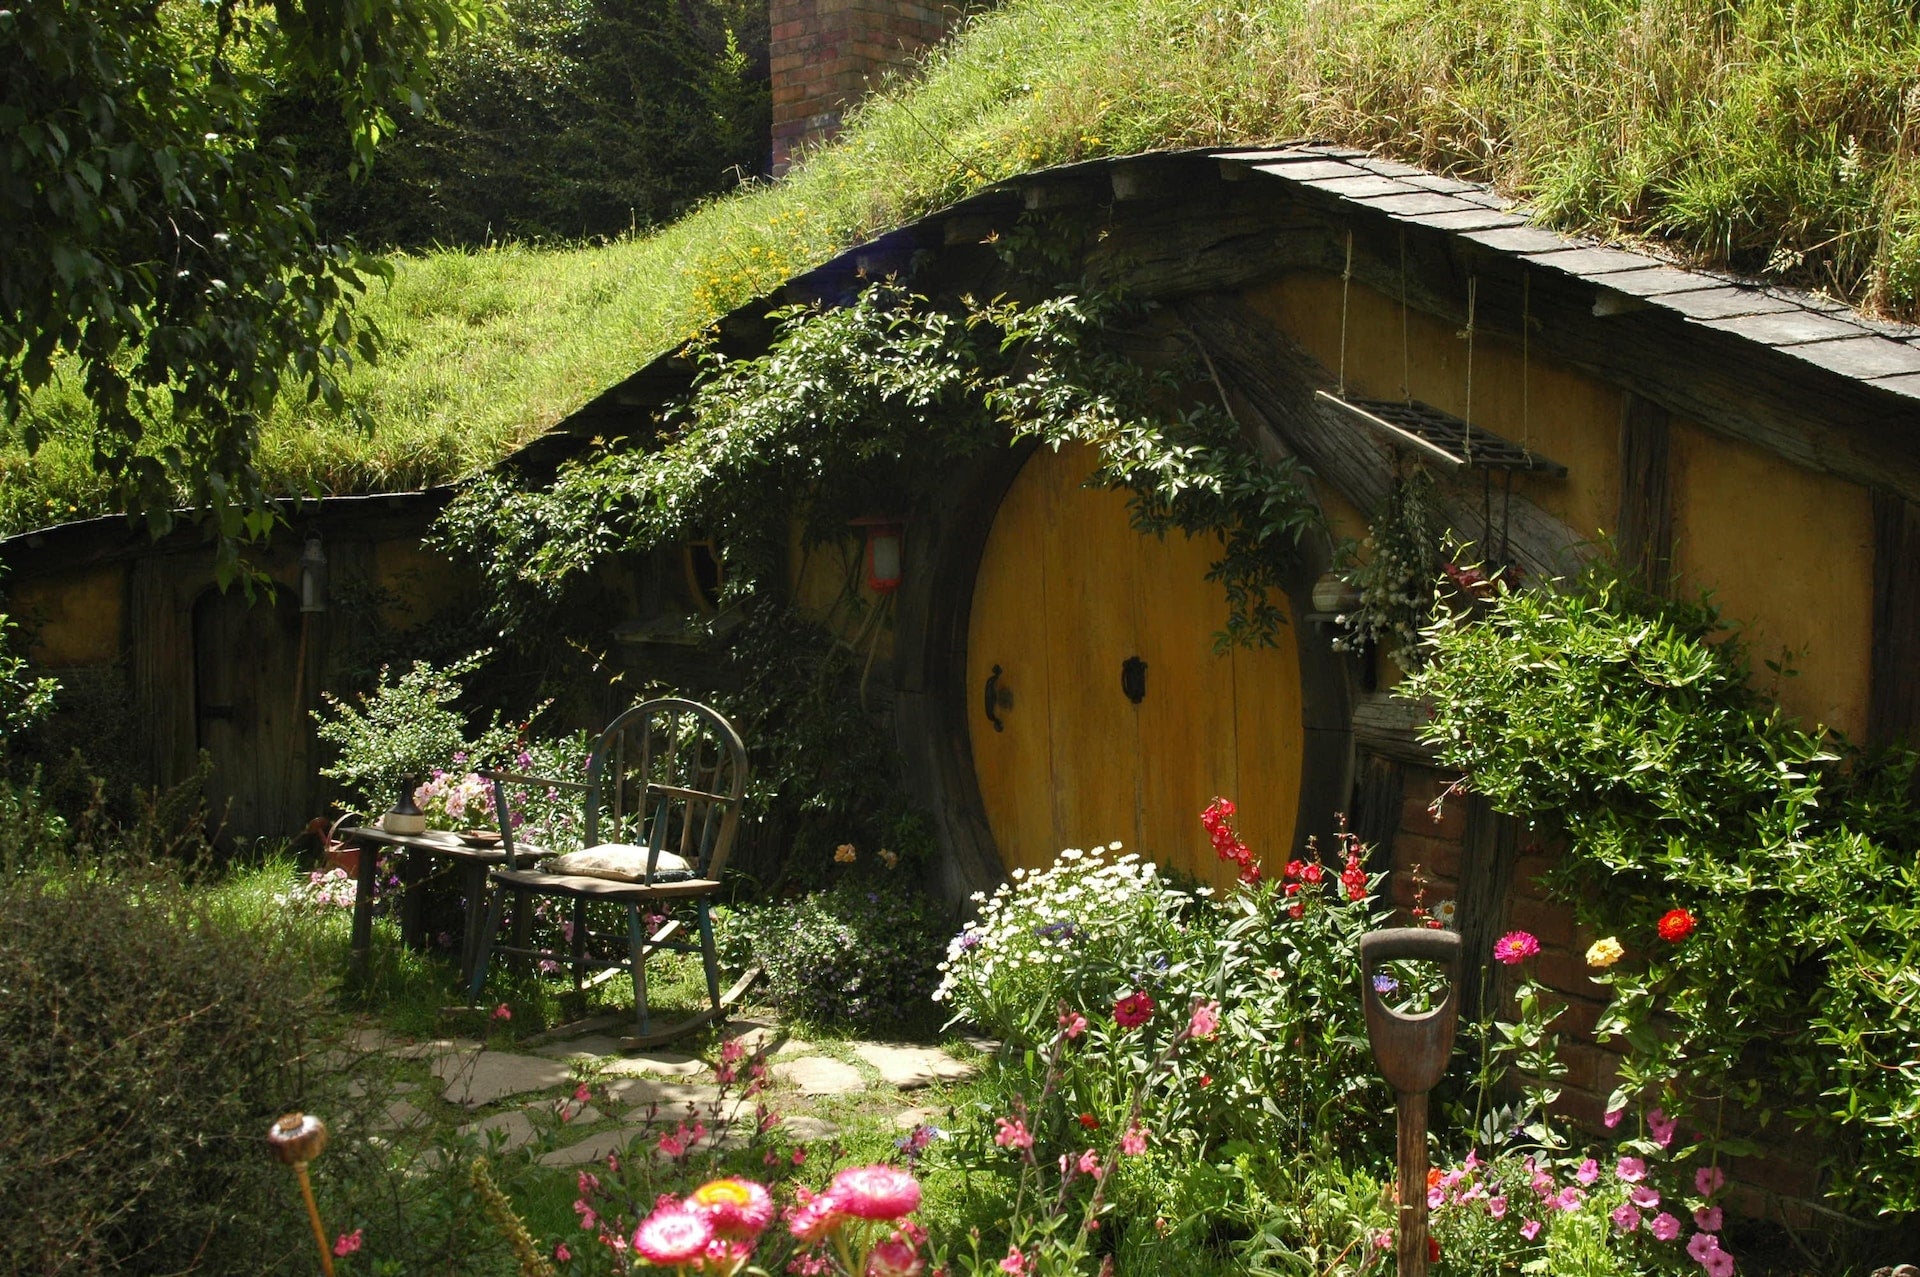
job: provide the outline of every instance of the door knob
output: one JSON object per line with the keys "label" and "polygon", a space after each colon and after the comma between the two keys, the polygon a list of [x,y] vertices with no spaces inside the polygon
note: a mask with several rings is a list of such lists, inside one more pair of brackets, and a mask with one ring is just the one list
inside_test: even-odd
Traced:
{"label": "door knob", "polygon": [[996,731],[1004,731],[1005,725],[998,715],[998,711],[1013,708],[1013,696],[1009,689],[1000,686],[999,682],[1003,672],[1002,667],[996,663],[985,682],[984,691],[984,707],[986,716]]}
{"label": "door knob", "polygon": [[1128,657],[1121,665],[1121,689],[1132,704],[1137,706],[1143,701],[1146,691],[1147,663],[1138,655]]}

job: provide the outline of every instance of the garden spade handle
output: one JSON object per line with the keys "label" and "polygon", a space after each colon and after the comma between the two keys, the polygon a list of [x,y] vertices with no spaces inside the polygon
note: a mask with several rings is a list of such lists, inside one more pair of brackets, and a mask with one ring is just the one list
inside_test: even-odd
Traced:
{"label": "garden spade handle", "polygon": [[[1380,1071],[1396,1092],[1398,1208],[1396,1227],[1397,1271],[1401,1277],[1425,1277],[1428,1267],[1427,1186],[1427,1094],[1445,1073],[1457,1026],[1461,941],[1457,933],[1426,928],[1399,928],[1368,933],[1360,942],[1362,996],[1370,1044]],[[1446,968],[1447,991],[1439,1003],[1426,1011],[1409,1015],[1388,1008],[1373,983],[1380,964],[1399,959],[1430,961]]]}

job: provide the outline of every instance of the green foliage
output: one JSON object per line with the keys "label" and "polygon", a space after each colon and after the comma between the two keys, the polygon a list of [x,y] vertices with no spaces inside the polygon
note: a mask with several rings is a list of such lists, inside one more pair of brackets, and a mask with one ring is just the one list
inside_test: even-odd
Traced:
{"label": "green foliage", "polygon": [[1396,475],[1386,506],[1361,543],[1343,542],[1337,553],[1341,578],[1359,594],[1358,602],[1338,619],[1342,632],[1335,644],[1342,651],[1386,643],[1395,662],[1405,667],[1419,659],[1419,631],[1428,622],[1443,558],[1444,514],[1436,505],[1434,481],[1424,467],[1417,464],[1409,471]]}
{"label": "green foliage", "polygon": [[264,1156],[260,1140],[272,1119],[302,1099],[298,1062],[310,1048],[319,1007],[301,940],[283,928],[233,928],[164,860],[179,843],[150,822],[130,828],[94,825],[71,840],[36,828],[30,793],[12,791],[0,805],[0,845],[11,860],[28,840],[37,868],[0,876],[0,1065],[0,1200],[7,1202],[8,1227],[0,1231],[0,1270],[27,1272],[181,1272],[205,1267],[262,1270],[261,1257],[290,1251],[301,1241],[285,1171]]}
{"label": "green foliage", "polygon": [[618,449],[567,467],[547,489],[517,492],[501,477],[476,483],[449,508],[440,523],[443,538],[484,572],[501,621],[516,628],[544,618],[568,585],[609,554],[651,550],[697,536],[712,536],[726,554],[728,598],[781,588],[792,527],[810,544],[842,536],[848,519],[880,509],[909,513],[924,508],[957,459],[1028,437],[1056,449],[1071,442],[1092,445],[1101,455],[1100,483],[1132,491],[1135,523],[1144,531],[1223,534],[1223,554],[1210,573],[1227,590],[1231,642],[1270,642],[1283,614],[1268,598],[1289,552],[1318,515],[1293,462],[1265,462],[1243,444],[1232,421],[1214,407],[1178,407],[1178,377],[1142,367],[1113,347],[1124,309],[1110,299],[1058,297],[1025,307],[1008,301],[951,312],[891,285],[878,285],[842,308],[779,311],[780,333],[764,356],[734,362],[710,351],[692,398],[669,414],[671,430],[654,450]]}
{"label": "green foliage", "polygon": [[347,151],[334,128],[316,134],[314,102],[304,95],[274,105],[300,143],[300,165],[319,188],[315,215],[324,233],[414,249],[450,244],[482,245],[495,240],[613,237],[666,220],[765,165],[771,121],[766,64],[766,0],[507,0],[500,19],[435,59],[423,95],[425,111],[403,120],[365,181],[349,181]]}
{"label": "green foliage", "polygon": [[60,686],[57,679],[33,674],[26,659],[14,650],[18,626],[6,613],[0,613],[0,763],[4,763],[14,750],[17,740],[33,729],[52,712]]}
{"label": "green foliage", "polygon": [[[181,495],[216,512],[229,570],[234,537],[262,534],[270,524],[253,458],[258,420],[284,388],[340,408],[340,370],[373,351],[373,331],[353,324],[352,304],[379,264],[320,238],[281,141],[261,129],[261,98],[286,78],[310,78],[336,101],[359,166],[391,125],[388,109],[420,86],[426,54],[476,19],[478,0],[413,0],[392,4],[321,0],[262,9],[228,0],[202,5],[26,0],[0,13],[0,45],[10,69],[0,99],[8,159],[0,191],[0,219],[13,228],[0,255],[0,413],[29,454],[49,433],[33,396],[60,375],[75,375],[91,413],[91,461],[120,503],[164,529]],[[145,435],[156,425],[166,429],[157,447]]]}
{"label": "green foliage", "polygon": [[769,999],[783,1015],[808,1024],[897,1036],[920,1029],[930,1017],[930,997],[937,978],[935,967],[949,920],[944,907],[900,880],[896,872],[845,878],[826,889],[763,905],[738,908],[729,917],[728,927],[742,932],[752,955],[767,970]]}
{"label": "green foliage", "polygon": [[[1832,1192],[1877,1210],[1906,1211],[1920,1204],[1920,1178],[1915,1175],[1920,1089],[1906,1063],[1920,1034],[1920,1010],[1907,971],[1920,936],[1920,883],[1914,866],[1916,815],[1906,795],[1911,757],[1872,758],[1798,727],[1752,687],[1745,650],[1708,603],[1655,598],[1601,566],[1564,590],[1496,591],[1483,616],[1451,613],[1426,632],[1433,663],[1405,683],[1406,694],[1429,698],[1434,715],[1423,733],[1444,765],[1462,769],[1495,809],[1527,819],[1567,844],[1554,882],[1601,934],[1616,933],[1634,957],[1609,971],[1616,995],[1603,1029],[1631,1046],[1616,1107],[1636,1092],[1698,1107],[1722,1096],[1765,1120],[1778,1104],[1831,1141]],[[1674,908],[1689,911],[1699,928],[1692,936],[1659,937],[1655,923]]]}
{"label": "green foliage", "polygon": [[485,728],[470,738],[468,716],[455,706],[465,696],[461,680],[476,671],[487,653],[477,653],[442,668],[421,660],[397,677],[384,668],[376,690],[348,701],[323,693],[328,710],[315,713],[317,738],[335,748],[335,760],[319,774],[342,783],[350,791],[363,815],[376,816],[391,807],[403,777],[414,776],[423,781],[435,771],[451,771],[470,758],[475,766],[510,754],[515,738],[513,728],[500,722],[497,710]]}

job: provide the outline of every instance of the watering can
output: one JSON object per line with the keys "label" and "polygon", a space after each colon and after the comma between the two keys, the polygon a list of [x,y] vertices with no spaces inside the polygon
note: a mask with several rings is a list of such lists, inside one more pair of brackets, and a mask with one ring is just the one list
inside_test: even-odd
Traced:
{"label": "watering can", "polygon": [[[1428,1093],[1445,1073],[1455,1037],[1462,952],[1460,935],[1453,932],[1418,927],[1389,929],[1368,933],[1360,941],[1362,996],[1370,1045],[1380,1072],[1396,1092],[1398,1216],[1395,1229],[1397,1268],[1400,1277],[1426,1277],[1428,1266],[1427,1172]],[[1437,1004],[1425,1011],[1408,1015],[1388,1007],[1373,981],[1382,964],[1397,960],[1427,961],[1445,968],[1447,989]]]}

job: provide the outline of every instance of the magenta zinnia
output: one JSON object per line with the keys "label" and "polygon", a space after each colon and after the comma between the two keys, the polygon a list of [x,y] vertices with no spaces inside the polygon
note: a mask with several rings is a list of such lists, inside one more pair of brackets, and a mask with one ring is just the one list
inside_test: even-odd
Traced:
{"label": "magenta zinnia", "polygon": [[890,1221],[903,1217],[918,1208],[921,1198],[921,1188],[910,1174],[884,1164],[844,1169],[834,1177],[825,1196],[840,1213],[867,1220]]}
{"label": "magenta zinnia", "polygon": [[1142,990],[1138,990],[1116,1001],[1114,1005],[1114,1020],[1120,1027],[1130,1029],[1146,1023],[1151,1017],[1156,1004],[1149,994]]}
{"label": "magenta zinnia", "polygon": [[1505,965],[1515,965],[1539,953],[1540,945],[1536,937],[1526,931],[1512,931],[1501,937],[1494,945],[1494,958]]}

